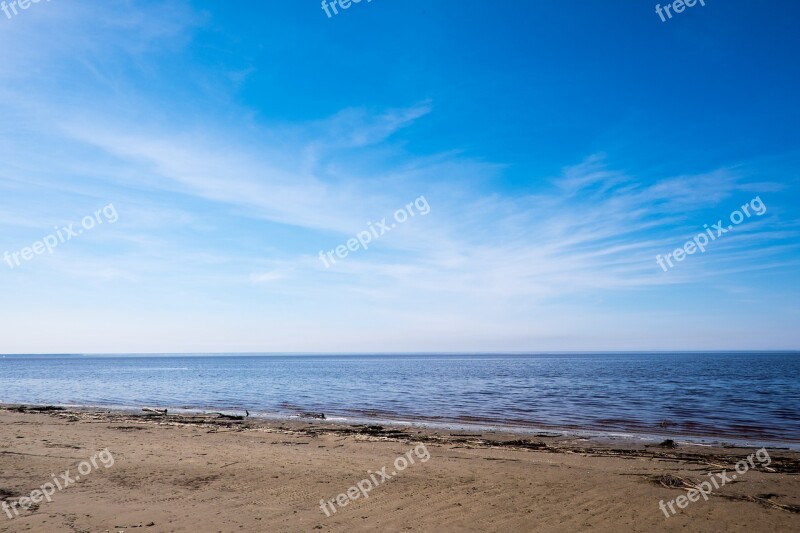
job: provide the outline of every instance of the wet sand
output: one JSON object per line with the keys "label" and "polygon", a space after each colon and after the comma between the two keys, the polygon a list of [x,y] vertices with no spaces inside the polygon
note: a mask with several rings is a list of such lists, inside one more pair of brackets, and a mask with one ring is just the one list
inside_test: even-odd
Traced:
{"label": "wet sand", "polygon": [[[0,409],[0,497],[15,518],[0,510],[0,531],[101,532],[368,531],[657,531],[800,531],[800,466],[800,452],[768,448],[769,467],[753,455],[748,471],[681,509],[674,503],[675,514],[667,518],[658,505],[689,494],[685,488],[663,486],[720,478],[724,469],[731,477],[736,462],[757,451],[751,448],[717,448],[683,445],[673,448],[647,446],[631,441],[604,442],[566,436],[504,434],[499,432],[453,432],[369,426],[354,427],[316,422],[229,421],[200,416],[166,416],[81,410],[36,413]],[[89,473],[27,510],[13,508],[13,503],[68,471],[75,478],[79,468]],[[108,468],[97,453],[106,448],[114,461]],[[376,483],[364,493],[349,487],[365,486]],[[321,508],[321,499],[328,500],[327,514]],[[386,467],[387,480],[377,473]]]}

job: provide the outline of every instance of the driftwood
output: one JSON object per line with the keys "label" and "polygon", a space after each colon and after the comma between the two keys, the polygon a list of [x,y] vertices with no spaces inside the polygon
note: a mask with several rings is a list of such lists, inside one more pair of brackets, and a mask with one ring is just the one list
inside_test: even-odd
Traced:
{"label": "driftwood", "polygon": [[66,409],[63,407],[54,406],[50,405],[45,406],[36,406],[28,408],[29,411],[36,412],[46,412],[59,411],[63,411]]}
{"label": "driftwood", "polygon": [[60,411],[64,411],[66,409],[64,407],[52,406],[53,405],[41,406],[33,406],[29,407],[24,405],[20,405],[18,406],[9,408],[10,411],[14,411],[22,413],[29,412],[37,412],[41,413],[46,412]]}
{"label": "driftwood", "polygon": [[146,407],[141,410],[145,412],[150,412],[160,414],[166,416],[168,411],[169,410],[165,409],[162,410]]}
{"label": "driftwood", "polygon": [[325,414],[323,413],[304,412],[300,414],[301,417],[306,418],[322,419],[322,420],[326,419]]}
{"label": "driftwood", "polygon": [[667,488],[681,488],[688,491],[695,490],[701,490],[697,482],[691,479],[670,474],[663,474],[650,477],[652,481],[661,485]]}
{"label": "driftwood", "polygon": [[244,420],[248,415],[249,417],[249,411],[246,411],[246,416],[240,415],[230,415],[219,412],[212,412],[207,414],[217,414],[219,419],[231,420],[235,420],[239,421]]}
{"label": "driftwood", "polygon": [[793,513],[800,513],[800,505],[784,504],[778,503],[773,499],[779,495],[768,493],[770,494],[760,494],[754,497],[745,495],[744,496],[720,494],[721,497],[731,500],[746,501],[755,502],[765,506]]}

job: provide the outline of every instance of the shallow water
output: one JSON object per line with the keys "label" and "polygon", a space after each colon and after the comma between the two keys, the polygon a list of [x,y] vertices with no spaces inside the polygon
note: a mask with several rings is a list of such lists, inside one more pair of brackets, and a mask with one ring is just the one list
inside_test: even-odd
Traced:
{"label": "shallow water", "polygon": [[800,353],[598,353],[507,355],[466,355],[146,356],[0,356],[0,402],[125,407],[151,406],[168,408],[249,410],[257,415],[283,417],[309,410],[348,420],[411,421],[447,424],[533,428],[585,429],[603,432],[631,432],[792,441],[800,441]]}

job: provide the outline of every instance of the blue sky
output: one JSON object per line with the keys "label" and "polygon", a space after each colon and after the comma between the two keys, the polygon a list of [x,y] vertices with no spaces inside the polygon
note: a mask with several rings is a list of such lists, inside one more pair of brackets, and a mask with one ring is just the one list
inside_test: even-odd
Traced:
{"label": "blue sky", "polygon": [[[317,0],[276,2],[98,1],[52,0],[0,20],[0,252],[14,253],[111,203],[119,216],[12,268],[1,262],[0,352],[287,352],[752,349],[800,349],[798,175],[800,152],[798,3],[707,0],[663,23],[652,2],[467,2],[418,0],[361,2],[328,19]],[[766,209],[665,272],[655,261],[758,196]],[[327,269],[318,258],[423,195],[430,208]]]}

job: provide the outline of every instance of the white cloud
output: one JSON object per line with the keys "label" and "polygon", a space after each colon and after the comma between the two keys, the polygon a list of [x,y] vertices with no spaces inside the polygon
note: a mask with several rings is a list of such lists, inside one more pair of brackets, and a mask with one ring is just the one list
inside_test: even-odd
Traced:
{"label": "white cloud", "polygon": [[285,278],[285,274],[280,272],[273,271],[257,274],[250,274],[250,281],[255,284],[262,284],[269,283],[280,280]]}

